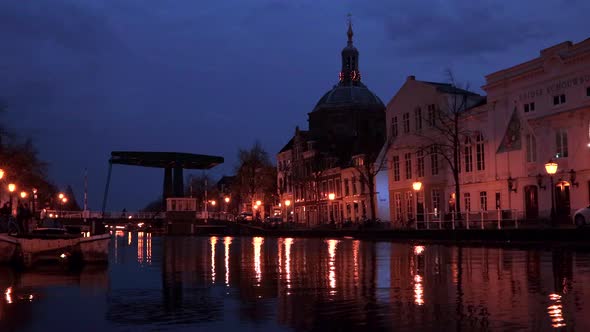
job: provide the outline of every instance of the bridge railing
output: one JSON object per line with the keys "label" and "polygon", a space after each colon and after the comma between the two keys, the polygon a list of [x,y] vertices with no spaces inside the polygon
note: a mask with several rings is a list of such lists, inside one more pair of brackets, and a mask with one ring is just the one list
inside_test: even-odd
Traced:
{"label": "bridge railing", "polygon": [[104,217],[106,219],[138,219],[142,220],[151,219],[164,219],[167,213],[163,212],[120,212],[105,211],[103,216],[103,213],[99,211],[70,211],[50,210],[46,210],[45,217],[54,218],[77,219],[87,218],[88,219],[100,219]]}

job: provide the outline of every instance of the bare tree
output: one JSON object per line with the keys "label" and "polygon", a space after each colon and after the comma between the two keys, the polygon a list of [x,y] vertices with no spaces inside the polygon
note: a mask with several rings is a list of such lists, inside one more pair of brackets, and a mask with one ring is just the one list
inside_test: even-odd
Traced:
{"label": "bare tree", "polygon": [[[375,179],[378,174],[384,169],[387,164],[387,152],[392,144],[393,142],[393,138],[386,140],[385,144],[381,150],[366,148],[367,153],[364,153],[357,161],[353,161],[353,164],[360,177],[361,185],[365,185],[369,188],[371,218],[376,219],[376,193]],[[385,154],[381,155],[382,150]]]}
{"label": "bare tree", "polygon": [[268,153],[264,150],[259,142],[257,142],[248,150],[240,149],[238,153],[238,165],[236,171],[236,177],[235,195],[243,202],[250,202],[258,196],[270,204],[274,204],[276,199],[277,192],[276,173],[276,169],[269,160]]}
{"label": "bare tree", "polygon": [[[484,98],[470,91],[468,84],[463,88],[458,87],[453,74],[449,69],[446,73],[448,77],[449,84],[443,89],[442,93],[446,98],[442,108],[438,107],[430,112],[427,120],[428,124],[431,129],[421,133],[417,133],[422,142],[419,146],[414,148],[416,152],[422,152],[423,156],[435,155],[441,157],[449,167],[454,181],[455,191],[454,213],[459,213],[461,210],[461,191],[459,177],[461,170],[461,149],[465,147],[463,143],[472,136],[473,132],[465,126],[465,120],[470,114],[469,109]],[[457,219],[461,215],[457,214]]]}

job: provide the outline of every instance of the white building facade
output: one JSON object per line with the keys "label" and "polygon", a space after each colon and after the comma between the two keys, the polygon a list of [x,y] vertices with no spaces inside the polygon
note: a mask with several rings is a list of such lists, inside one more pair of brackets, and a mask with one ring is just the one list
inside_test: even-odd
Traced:
{"label": "white building facade", "polygon": [[[387,136],[394,142],[388,150],[390,219],[397,226],[412,225],[418,209],[418,218],[443,219],[458,207],[463,218],[494,220],[507,219],[529,222],[549,218],[552,204],[551,194],[553,190],[556,220],[561,223],[572,223],[571,217],[577,209],[587,206],[590,201],[590,39],[576,44],[567,42],[542,50],[538,58],[486,76],[486,98],[457,88],[453,85],[420,81],[411,76],[387,105]],[[448,143],[441,132],[441,126],[431,122],[445,117],[437,117],[438,112],[448,112],[458,95],[462,101],[458,139],[459,143],[457,163],[450,154],[437,153],[431,149],[437,143],[444,148]],[[551,179],[545,170],[545,165],[550,159],[558,164],[558,172],[553,176],[554,184],[551,189]],[[456,195],[453,167],[459,171],[460,193]],[[422,189],[416,193],[412,188],[412,182],[422,182]]]}

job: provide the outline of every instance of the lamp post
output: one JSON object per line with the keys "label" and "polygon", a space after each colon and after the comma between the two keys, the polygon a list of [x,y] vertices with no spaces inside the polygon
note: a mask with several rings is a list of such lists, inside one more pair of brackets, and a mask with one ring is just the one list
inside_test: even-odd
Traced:
{"label": "lamp post", "polygon": [[225,204],[225,211],[226,215],[228,213],[230,198],[231,197],[227,196],[224,198]]}
{"label": "lamp post", "polygon": [[13,194],[16,189],[16,185],[12,183],[11,182],[8,186],[9,196],[9,203],[11,216],[13,213]]}
{"label": "lamp post", "polygon": [[33,195],[32,204],[32,212],[34,216],[36,212],[36,204],[37,194],[37,190],[38,189],[34,188],[32,190]]}
{"label": "lamp post", "polygon": [[328,197],[330,202],[328,206],[330,211],[329,210],[330,216],[330,222],[333,223],[334,223],[334,218],[333,209],[334,209],[332,205],[335,198],[335,194],[333,193],[329,193]]}
{"label": "lamp post", "polygon": [[291,205],[291,201],[289,200],[285,200],[286,212],[287,216],[286,221],[290,220],[289,219],[289,206]]}
{"label": "lamp post", "polygon": [[415,197],[416,202],[415,221],[415,227],[417,230],[418,226],[418,217],[417,219],[418,213],[418,194],[422,187],[422,182],[421,182],[417,180],[414,183],[413,181],[412,187],[415,192],[416,199]]}
{"label": "lamp post", "polygon": [[545,169],[547,173],[550,177],[551,202],[551,210],[550,215],[551,223],[554,224],[555,222],[555,207],[554,190],[553,175],[557,172],[558,166],[559,165],[551,160],[549,160],[549,162],[545,164]]}

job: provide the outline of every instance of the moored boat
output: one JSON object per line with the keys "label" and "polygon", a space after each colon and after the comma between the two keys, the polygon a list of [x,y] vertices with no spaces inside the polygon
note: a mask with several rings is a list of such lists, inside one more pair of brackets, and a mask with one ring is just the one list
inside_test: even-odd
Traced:
{"label": "moored boat", "polygon": [[77,234],[69,234],[60,229],[37,229],[31,233],[21,237],[13,237],[6,234],[0,234],[0,263],[11,263],[20,264],[26,267],[30,267],[40,262],[79,263],[106,263],[108,260],[108,245],[110,238],[109,234],[96,235],[87,237],[83,237]]}

